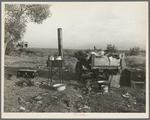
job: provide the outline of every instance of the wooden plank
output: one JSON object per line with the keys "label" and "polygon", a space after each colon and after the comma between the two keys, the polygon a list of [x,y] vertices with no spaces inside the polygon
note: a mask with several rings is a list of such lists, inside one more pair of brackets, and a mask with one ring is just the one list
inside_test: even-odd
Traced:
{"label": "wooden plank", "polygon": [[120,74],[116,74],[118,75],[110,75],[109,82],[110,80],[110,87],[112,87],[119,88],[120,78]]}
{"label": "wooden plank", "polygon": [[91,67],[94,69],[118,69],[119,66],[95,66]]}
{"label": "wooden plank", "polygon": [[145,84],[145,82],[139,81],[132,81],[132,83],[137,84]]}
{"label": "wooden plank", "polygon": [[135,88],[135,86],[136,84],[141,85],[139,84],[143,85],[144,84],[145,86],[145,82],[137,81],[131,81],[131,87]]}

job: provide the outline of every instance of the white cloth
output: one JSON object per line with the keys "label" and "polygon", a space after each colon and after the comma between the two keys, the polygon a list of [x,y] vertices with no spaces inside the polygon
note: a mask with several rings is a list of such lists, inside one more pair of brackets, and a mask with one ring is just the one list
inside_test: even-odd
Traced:
{"label": "white cloth", "polygon": [[112,60],[112,56],[108,57],[109,61],[111,62]]}

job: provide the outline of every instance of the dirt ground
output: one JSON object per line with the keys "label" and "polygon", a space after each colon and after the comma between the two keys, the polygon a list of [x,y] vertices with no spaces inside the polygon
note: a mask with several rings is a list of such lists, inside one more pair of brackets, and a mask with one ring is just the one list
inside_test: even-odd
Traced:
{"label": "dirt ground", "polygon": [[[74,70],[77,59],[73,57],[65,57],[65,66],[63,70],[63,82],[66,86],[65,90],[60,92],[52,88],[51,85],[46,84],[46,81],[48,81],[48,69],[46,64],[47,56],[39,56],[41,57],[34,56],[24,55],[22,56],[5,56],[5,68],[4,66],[5,71],[4,80],[4,112],[144,112],[146,111],[145,88],[143,87],[140,88],[138,87],[133,88],[120,86],[120,88],[110,88],[109,92],[104,94],[100,90],[99,92],[98,84],[94,83],[92,85],[92,90],[89,92],[86,86],[87,80],[92,80],[92,77],[89,75],[83,75],[82,80],[77,82],[75,75]],[[17,71],[22,68],[25,68],[38,70],[39,76],[31,80],[35,83],[31,87],[26,84],[21,85],[17,83],[24,78],[17,78]],[[55,80],[50,84],[55,84],[60,82],[58,78],[54,76],[53,80]],[[123,97],[123,94],[126,94],[128,91],[129,95],[130,93],[129,98]]]}

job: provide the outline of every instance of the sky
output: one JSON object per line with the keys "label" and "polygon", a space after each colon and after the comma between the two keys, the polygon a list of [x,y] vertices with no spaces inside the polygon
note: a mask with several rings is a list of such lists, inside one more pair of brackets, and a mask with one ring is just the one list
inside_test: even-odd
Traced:
{"label": "sky", "polygon": [[148,40],[148,2],[50,2],[51,6],[50,10],[52,15],[49,19],[44,20],[42,24],[28,23],[27,26],[27,30],[23,39],[23,41],[27,41],[29,43],[29,47],[38,48],[58,48],[58,36],[57,29],[62,27],[63,45],[63,49],[93,49],[95,45],[97,49],[106,49],[107,45],[111,43],[121,50],[128,50],[132,47],[136,46],[140,46],[141,49],[146,49],[146,43]]}

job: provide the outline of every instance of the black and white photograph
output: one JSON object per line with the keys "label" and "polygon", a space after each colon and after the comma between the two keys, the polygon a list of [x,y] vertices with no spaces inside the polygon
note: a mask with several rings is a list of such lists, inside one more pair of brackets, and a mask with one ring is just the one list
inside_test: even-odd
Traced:
{"label": "black and white photograph", "polygon": [[149,118],[149,61],[148,57],[149,53],[149,45],[148,41],[149,37],[148,26],[148,1],[124,1],[104,2],[100,1],[94,2],[72,2],[61,2],[40,2],[1,2],[1,76],[1,112],[2,118],[57,118],[61,119],[70,118],[92,119],[109,118]]}

